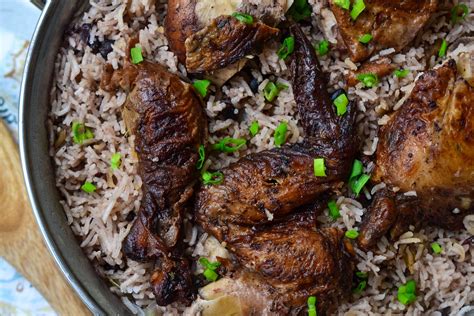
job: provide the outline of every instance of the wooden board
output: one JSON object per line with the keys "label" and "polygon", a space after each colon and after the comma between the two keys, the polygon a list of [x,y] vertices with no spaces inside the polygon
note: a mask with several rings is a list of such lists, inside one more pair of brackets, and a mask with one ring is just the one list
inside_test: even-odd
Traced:
{"label": "wooden board", "polygon": [[0,254],[34,285],[59,315],[87,315],[91,314],[69,285],[56,265],[52,256],[44,243],[30,206],[26,193],[23,180],[18,149],[4,123],[0,119],[0,219]]}

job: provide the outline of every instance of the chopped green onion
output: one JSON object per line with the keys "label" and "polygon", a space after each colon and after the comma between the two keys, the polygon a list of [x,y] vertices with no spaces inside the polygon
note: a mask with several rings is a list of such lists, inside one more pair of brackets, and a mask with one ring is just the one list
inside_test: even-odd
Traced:
{"label": "chopped green onion", "polygon": [[284,90],[289,88],[289,86],[280,82],[278,82],[277,81],[276,86],[279,90],[280,91]]}
{"label": "chopped green onion", "polygon": [[398,69],[394,71],[395,76],[399,78],[403,78],[407,76],[410,72],[408,69]]}
{"label": "chopped green onion", "polygon": [[342,8],[342,9],[349,10],[350,6],[350,0],[333,0],[334,4]]}
{"label": "chopped green onion", "polygon": [[290,37],[285,38],[281,46],[277,52],[278,57],[281,59],[285,60],[289,55],[293,53],[294,49],[295,42],[295,38],[292,36],[288,36]]}
{"label": "chopped green onion", "polygon": [[213,282],[217,280],[219,276],[214,270],[209,269],[205,269],[203,273],[204,277],[209,281]]}
{"label": "chopped green onion", "polygon": [[356,275],[359,279],[367,279],[368,277],[368,273],[366,272],[358,271],[357,270]]}
{"label": "chopped green onion", "polygon": [[314,175],[318,177],[325,177],[327,176],[325,170],[326,170],[324,158],[315,158],[313,162]]}
{"label": "chopped green onion", "polygon": [[205,161],[205,149],[204,145],[200,145],[198,151],[199,158],[196,166],[198,170],[202,169],[203,166]]}
{"label": "chopped green onion", "polygon": [[409,280],[406,284],[402,285],[398,288],[397,298],[399,302],[400,302],[404,305],[408,305],[416,301],[416,282],[413,280]]}
{"label": "chopped green onion", "polygon": [[319,56],[323,56],[327,54],[329,51],[329,41],[327,40],[321,40],[317,45],[317,47],[316,48]]}
{"label": "chopped green onion", "polygon": [[352,180],[362,174],[363,170],[363,165],[361,161],[356,159],[353,164],[352,169],[349,180]]}
{"label": "chopped green onion", "polygon": [[359,235],[358,231],[357,231],[353,229],[349,230],[345,232],[345,236],[350,239],[356,239]]}
{"label": "chopped green onion", "polygon": [[370,34],[365,34],[360,37],[359,38],[359,42],[364,44],[368,44],[373,38],[374,37]]}
{"label": "chopped green onion", "polygon": [[287,123],[285,122],[281,122],[276,129],[274,133],[274,143],[276,147],[279,147],[285,143],[286,139],[287,127]]}
{"label": "chopped green onion", "polygon": [[370,176],[366,174],[362,174],[358,179],[353,182],[351,186],[351,190],[358,196],[365,185],[369,180],[370,178]]}
{"label": "chopped green onion", "polygon": [[462,19],[466,19],[465,18],[469,12],[469,8],[465,4],[461,3],[454,6],[451,10],[451,21],[454,25]]}
{"label": "chopped green onion", "polygon": [[371,88],[377,85],[378,83],[378,76],[375,74],[371,73],[367,73],[365,74],[361,74],[357,75],[357,79],[363,83],[365,87],[370,88]]}
{"label": "chopped green onion", "polygon": [[334,220],[335,220],[341,216],[340,213],[339,208],[334,200],[332,200],[328,202],[329,214],[330,217]]}
{"label": "chopped green onion", "polygon": [[441,46],[438,53],[438,57],[442,58],[443,57],[447,54],[446,53],[448,45],[446,40],[444,39],[443,38],[441,45]]}
{"label": "chopped green onion", "polygon": [[367,281],[365,280],[361,281],[360,281],[356,288],[353,291],[353,293],[358,294],[362,293],[365,289],[367,285]]}
{"label": "chopped green onion", "polygon": [[204,80],[196,80],[193,82],[193,86],[198,93],[204,98],[207,96],[208,92],[208,88],[211,82],[208,80],[202,79]]}
{"label": "chopped green onion", "polygon": [[203,184],[208,185],[213,185],[222,183],[224,179],[224,177],[223,173],[219,171],[215,172],[204,171],[206,172],[202,173],[202,178]]}
{"label": "chopped green onion", "polygon": [[213,145],[213,149],[216,150],[223,152],[228,153],[236,152],[237,151],[246,144],[246,140],[242,138],[236,138],[238,139],[228,137],[224,137],[219,143]]}
{"label": "chopped green onion", "polygon": [[359,15],[364,11],[366,7],[364,1],[365,0],[355,0],[353,4],[352,11],[351,9],[350,15],[352,19],[352,20],[356,20]]}
{"label": "chopped green onion", "polygon": [[138,64],[144,60],[143,58],[142,51],[141,47],[137,46],[136,46],[132,48],[131,47],[130,53],[133,65],[134,64]]}
{"label": "chopped green onion", "polygon": [[110,163],[112,170],[116,170],[120,167],[121,163],[121,154],[119,153],[114,153],[111,157]]}
{"label": "chopped green onion", "polygon": [[288,14],[292,17],[295,22],[298,22],[307,18],[311,16],[311,8],[307,1],[308,0],[295,0],[294,2],[288,11]]}
{"label": "chopped green onion", "polygon": [[437,242],[433,242],[432,244],[431,242],[431,247],[434,253],[436,254],[440,254],[442,251],[443,250],[441,245]]}
{"label": "chopped green onion", "polygon": [[340,116],[344,115],[347,111],[347,106],[349,103],[349,101],[345,93],[341,93],[333,102],[336,108],[336,112],[338,116]]}
{"label": "chopped green onion", "polygon": [[73,142],[77,144],[83,144],[84,141],[89,139],[93,139],[94,135],[91,129],[87,127],[83,124],[78,122],[73,122],[72,124],[72,128]]}
{"label": "chopped green onion", "polygon": [[317,300],[315,296],[310,296],[307,301],[308,309],[308,316],[317,316],[316,303]]}
{"label": "chopped green onion", "polygon": [[91,193],[95,192],[96,188],[97,189],[95,185],[90,182],[86,181],[81,187],[82,190],[87,193]]}
{"label": "chopped green onion", "polygon": [[243,23],[248,24],[252,24],[254,20],[252,16],[247,14],[236,12],[232,14],[232,17],[236,18],[238,20]]}
{"label": "chopped green onion", "polygon": [[258,121],[253,121],[250,126],[249,129],[250,134],[253,138],[258,133],[260,128],[259,125]]}
{"label": "chopped green onion", "polygon": [[273,82],[269,82],[265,87],[264,90],[264,96],[267,101],[271,102],[278,96],[279,92],[278,88]]}
{"label": "chopped green onion", "polygon": [[210,262],[207,258],[203,257],[202,256],[199,260],[199,263],[204,267],[208,269],[215,270],[220,266],[221,266],[221,263],[218,261],[214,262]]}

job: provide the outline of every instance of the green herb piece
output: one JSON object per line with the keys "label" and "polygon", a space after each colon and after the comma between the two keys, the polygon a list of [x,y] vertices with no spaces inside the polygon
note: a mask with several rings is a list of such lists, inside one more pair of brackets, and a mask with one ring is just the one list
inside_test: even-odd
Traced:
{"label": "green herb piece", "polygon": [[288,88],[288,86],[282,83],[280,83],[268,82],[264,89],[264,96],[266,100],[270,102],[274,101],[277,96],[279,95],[280,91]]}
{"label": "green herb piece", "polygon": [[352,181],[351,189],[356,195],[357,196],[359,195],[365,185],[366,185],[370,178],[370,176],[366,174],[362,174],[358,179],[353,182]]}
{"label": "green herb piece", "polygon": [[350,239],[356,239],[359,235],[358,231],[357,231],[353,229],[349,230],[345,232],[345,236]]}
{"label": "green herb piece", "polygon": [[451,10],[451,22],[454,24],[458,23],[461,19],[465,19],[469,12],[469,10],[468,6],[462,3],[454,6]]}
{"label": "green herb piece", "polygon": [[220,266],[221,266],[221,263],[218,261],[214,262],[210,262],[207,258],[202,257],[199,259],[199,263],[204,267],[208,269],[215,270]]}
{"label": "green herb piece", "polygon": [[350,0],[333,0],[333,3],[338,6],[342,8],[342,9],[349,10],[350,6]]}
{"label": "green herb piece", "polygon": [[438,52],[438,57],[442,58],[443,57],[447,54],[446,53],[448,45],[446,40],[444,39],[443,38],[441,45],[441,46]]}
{"label": "green herb piece", "polygon": [[276,129],[274,133],[274,143],[276,147],[279,147],[285,143],[286,139],[287,127],[287,123],[285,122],[281,122]]}
{"label": "green herb piece", "polygon": [[439,254],[441,253],[443,249],[441,245],[437,242],[433,242],[432,244],[431,242],[431,247],[433,251],[435,254]]}
{"label": "green herb piece", "polygon": [[362,174],[363,170],[363,165],[361,161],[356,159],[353,164],[352,169],[349,180],[352,180]]}
{"label": "green herb piece", "polygon": [[204,145],[200,145],[198,151],[199,158],[197,163],[196,166],[198,170],[202,169],[203,166],[205,161],[206,156],[205,155],[205,149]]}
{"label": "green herb piece", "polygon": [[314,175],[318,177],[325,177],[327,176],[325,172],[326,171],[325,162],[324,158],[315,158],[313,162]]}
{"label": "green herb piece", "polygon": [[249,132],[252,137],[256,136],[259,131],[260,128],[259,125],[258,121],[253,121],[250,126],[249,128]]}
{"label": "green herb piece", "polygon": [[94,134],[91,129],[87,127],[83,124],[78,122],[73,122],[72,124],[72,128],[73,142],[77,144],[83,144],[84,141],[89,139],[93,139],[94,138]]}
{"label": "green herb piece", "polygon": [[353,20],[355,21],[361,13],[365,10],[366,6],[365,5],[364,0],[355,0],[353,4],[352,11],[351,9],[350,15],[352,19]]}
{"label": "green herb piece", "polygon": [[207,96],[208,92],[208,87],[209,87],[211,82],[208,80],[205,79],[201,80],[196,80],[193,82],[193,86],[197,92],[201,95],[202,98],[204,98]]}
{"label": "green herb piece", "polygon": [[336,108],[336,112],[338,116],[340,116],[344,115],[347,111],[347,107],[349,103],[349,101],[345,93],[341,93],[335,100],[334,98],[333,104],[334,104]]}
{"label": "green herb piece", "polygon": [[290,37],[285,38],[281,46],[277,52],[278,57],[281,59],[286,60],[286,59],[289,55],[293,53],[294,49],[295,42],[295,38],[292,36],[288,36]]}
{"label": "green herb piece", "polygon": [[363,280],[362,282],[361,280],[355,289],[353,289],[353,293],[358,294],[362,293],[365,289],[367,285],[367,281]]}
{"label": "green herb piece", "polygon": [[236,12],[232,14],[232,16],[241,22],[247,24],[252,24],[254,20],[252,16],[247,14]]}
{"label": "green herb piece", "polygon": [[95,185],[90,182],[86,181],[81,187],[82,190],[87,193],[91,193],[95,192],[97,188],[96,187]]}
{"label": "green herb piece", "polygon": [[373,38],[374,37],[370,34],[365,34],[360,37],[359,38],[359,42],[364,44],[368,44]]}
{"label": "green herb piece", "polygon": [[394,71],[395,76],[399,78],[403,78],[407,76],[410,72],[408,69],[398,69]]}
{"label": "green herb piece", "polygon": [[216,150],[227,153],[231,153],[237,151],[246,144],[246,140],[242,138],[235,138],[225,137],[218,143],[213,145],[213,149]]}
{"label": "green herb piece", "polygon": [[308,309],[308,316],[317,316],[316,304],[317,300],[315,296],[309,296],[307,301]]}
{"label": "green herb piece", "polygon": [[416,282],[413,280],[409,280],[406,284],[402,285],[398,288],[397,297],[398,301],[404,305],[408,305],[416,301]]}
{"label": "green herb piece", "polygon": [[111,157],[110,163],[112,170],[116,170],[120,167],[121,163],[121,154],[119,153],[114,153]]}
{"label": "green herb piece", "polygon": [[330,218],[334,220],[338,219],[341,215],[340,214],[339,208],[337,205],[336,201],[332,200],[328,202],[329,214]]}
{"label": "green herb piece", "polygon": [[204,277],[209,281],[213,282],[217,280],[219,276],[215,271],[209,269],[205,269],[203,273]]}
{"label": "green herb piece", "polygon": [[357,75],[357,80],[361,81],[364,85],[367,88],[371,88],[377,85],[379,81],[377,75],[372,73],[364,73],[366,74],[361,74]]}
{"label": "green herb piece", "polygon": [[358,271],[357,270],[356,275],[359,279],[367,279],[368,277],[368,273],[366,272]]}
{"label": "green herb piece", "polygon": [[224,177],[223,173],[219,171],[215,172],[212,172],[206,171],[202,173],[202,180],[203,184],[208,185],[213,185],[222,183],[224,179]]}
{"label": "green herb piece", "polygon": [[316,49],[317,51],[319,56],[323,56],[326,55],[329,51],[329,45],[330,45],[328,40],[322,40],[317,44]]}
{"label": "green herb piece", "polygon": [[132,48],[131,47],[130,53],[133,65],[134,64],[138,64],[144,60],[143,58],[142,51],[141,47],[137,46],[136,46]]}
{"label": "green herb piece", "polygon": [[311,8],[307,0],[295,0],[292,5],[288,11],[288,14],[292,17],[294,21],[298,22],[305,19],[309,18],[311,15]]}

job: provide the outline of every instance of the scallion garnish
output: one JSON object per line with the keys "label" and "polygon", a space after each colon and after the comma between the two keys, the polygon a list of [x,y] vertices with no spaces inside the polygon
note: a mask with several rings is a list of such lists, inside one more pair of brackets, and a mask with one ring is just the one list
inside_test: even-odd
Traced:
{"label": "scallion garnish", "polygon": [[141,46],[136,46],[132,48],[131,47],[130,53],[131,59],[133,64],[138,64],[144,60],[143,58]]}
{"label": "scallion garnish", "polygon": [[368,273],[366,272],[358,271],[357,270],[356,275],[359,279],[367,279],[368,277]]}
{"label": "scallion garnish", "polygon": [[258,133],[260,128],[259,125],[258,121],[253,121],[250,126],[249,128],[249,132],[252,138],[253,137]]}
{"label": "scallion garnish", "polygon": [[279,92],[279,90],[277,86],[272,82],[268,82],[264,89],[264,96],[267,101],[271,102],[278,96]]}
{"label": "scallion garnish", "polygon": [[451,22],[454,24],[458,23],[461,19],[465,19],[469,12],[469,10],[468,6],[462,3],[454,6],[451,10]]}
{"label": "scallion garnish", "polygon": [[292,36],[288,36],[290,37],[285,38],[281,46],[277,52],[278,57],[281,59],[285,60],[289,55],[293,53],[294,49],[295,42],[295,38]]}
{"label": "scallion garnish", "polygon": [[397,297],[398,301],[404,305],[408,305],[416,301],[416,282],[413,280],[409,280],[406,284],[402,285],[398,288]]}
{"label": "scallion garnish", "polygon": [[334,220],[338,219],[341,215],[340,214],[339,208],[337,205],[336,201],[332,200],[328,202],[329,216]]}
{"label": "scallion garnish", "polygon": [[353,289],[353,293],[358,294],[362,293],[365,289],[367,285],[367,281],[366,280],[362,280],[362,282],[361,280],[355,289]]}
{"label": "scallion garnish", "polygon": [[254,20],[252,16],[247,14],[236,12],[232,14],[232,17],[236,18],[238,20],[243,23],[248,24],[252,24]]}
{"label": "scallion garnish", "polygon": [[351,9],[350,15],[352,19],[352,20],[356,20],[359,15],[364,11],[366,7],[364,1],[365,0],[355,0],[353,4],[352,11]]}
{"label": "scallion garnish", "polygon": [[308,316],[317,316],[316,304],[317,300],[315,296],[310,296],[307,301],[308,309]]}
{"label": "scallion garnish", "polygon": [[201,80],[196,80],[193,82],[193,86],[198,93],[204,98],[207,96],[208,92],[208,87],[209,87],[211,82],[208,80],[205,79]]}
{"label": "scallion garnish", "polygon": [[119,153],[115,153],[111,156],[110,163],[112,170],[116,170],[120,167],[121,163],[121,154]]}
{"label": "scallion garnish", "polygon": [[314,175],[318,177],[325,177],[327,176],[325,171],[326,171],[325,161],[324,158],[315,158],[313,162]]}
{"label": "scallion garnish", "polygon": [[246,144],[246,140],[242,138],[236,138],[224,137],[220,142],[213,145],[213,149],[216,150],[227,153],[231,153],[237,151]]}
{"label": "scallion garnish", "polygon": [[370,178],[370,176],[366,174],[362,174],[358,179],[352,182],[351,188],[352,192],[356,194],[356,196],[358,196],[362,190],[365,185],[366,185]]}
{"label": "scallion garnish", "polygon": [[91,129],[87,127],[83,124],[78,122],[73,122],[72,125],[72,130],[73,142],[77,144],[83,144],[84,141],[89,139],[93,139],[94,138],[94,134]]}
{"label": "scallion garnish", "polygon": [[199,262],[205,269],[203,273],[203,274],[208,281],[212,281],[213,282],[217,280],[219,275],[214,271],[222,264],[218,261],[214,262],[210,262],[207,258],[201,258],[200,257]]}
{"label": "scallion garnish", "polygon": [[362,174],[363,170],[363,165],[361,161],[356,159],[353,164],[350,176],[349,181],[354,179],[360,175]]}
{"label": "scallion garnish", "polygon": [[342,8],[342,9],[349,10],[350,6],[350,0],[333,0],[333,3],[338,6]]}
{"label": "scallion garnish", "polygon": [[437,242],[433,242],[432,244],[431,242],[431,247],[434,253],[436,254],[440,254],[442,251],[443,250],[441,245]]}
{"label": "scallion garnish", "polygon": [[347,107],[349,103],[349,101],[345,93],[341,93],[333,102],[336,108],[336,112],[338,116],[340,116],[344,115],[347,111]]}
{"label": "scallion garnish", "polygon": [[95,185],[90,182],[86,181],[81,187],[82,190],[87,193],[91,193],[95,192],[97,188],[96,187]]}
{"label": "scallion garnish", "polygon": [[395,76],[399,78],[403,78],[407,76],[410,72],[408,69],[398,69],[394,71]]}
{"label": "scallion garnish", "polygon": [[374,37],[370,34],[365,34],[360,37],[359,38],[359,42],[364,44],[368,44],[373,38]]}
{"label": "scallion garnish", "polygon": [[295,0],[292,5],[288,11],[288,14],[292,17],[294,21],[298,22],[307,18],[311,16],[311,8],[307,0]]}
{"label": "scallion garnish", "polygon": [[443,57],[446,55],[448,45],[446,40],[444,39],[443,39],[439,50],[438,53],[438,57],[442,58]]}
{"label": "scallion garnish", "polygon": [[206,171],[202,173],[202,180],[203,184],[208,185],[213,185],[222,183],[224,179],[224,177],[223,173],[219,171],[215,172],[212,172]]}
{"label": "scallion garnish", "polygon": [[199,158],[197,163],[196,166],[198,170],[202,169],[203,166],[205,161],[205,149],[204,145],[200,145],[198,151]]}
{"label": "scallion garnish", "polygon": [[317,51],[319,56],[323,56],[327,54],[329,51],[329,41],[327,40],[322,40],[316,45],[316,49]]}
{"label": "scallion garnish", "polygon": [[363,83],[366,88],[371,88],[377,85],[379,81],[377,75],[372,73],[364,73],[366,74],[361,74],[357,75],[357,80],[358,80]]}
{"label": "scallion garnish", "polygon": [[276,147],[279,147],[285,143],[286,139],[287,127],[287,123],[285,122],[281,122],[275,130],[274,135],[274,143]]}
{"label": "scallion garnish", "polygon": [[345,237],[349,238],[350,239],[356,239],[359,235],[358,231],[357,231],[353,229],[349,230],[345,232]]}

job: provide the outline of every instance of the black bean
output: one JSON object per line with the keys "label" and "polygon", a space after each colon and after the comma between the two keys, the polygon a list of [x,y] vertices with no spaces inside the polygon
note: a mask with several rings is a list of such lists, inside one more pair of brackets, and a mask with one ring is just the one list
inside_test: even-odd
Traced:
{"label": "black bean", "polygon": [[112,46],[114,43],[114,41],[113,40],[105,39],[101,44],[99,50],[99,51],[101,55],[104,59],[107,59],[107,55],[113,50]]}
{"label": "black bean", "polygon": [[227,105],[220,113],[223,118],[226,119],[238,120],[240,114],[240,110],[236,108],[231,105]]}
{"label": "black bean", "polygon": [[126,219],[129,223],[130,222],[134,219],[136,215],[135,212],[132,211],[128,213],[126,217]]}
{"label": "black bean", "polygon": [[256,78],[252,78],[249,83],[250,89],[251,89],[253,93],[258,93],[259,82],[258,81]]}
{"label": "black bean", "polygon": [[80,37],[83,42],[88,44],[90,36],[90,32],[92,27],[91,24],[87,23],[86,23],[81,26],[79,31],[80,33]]}

